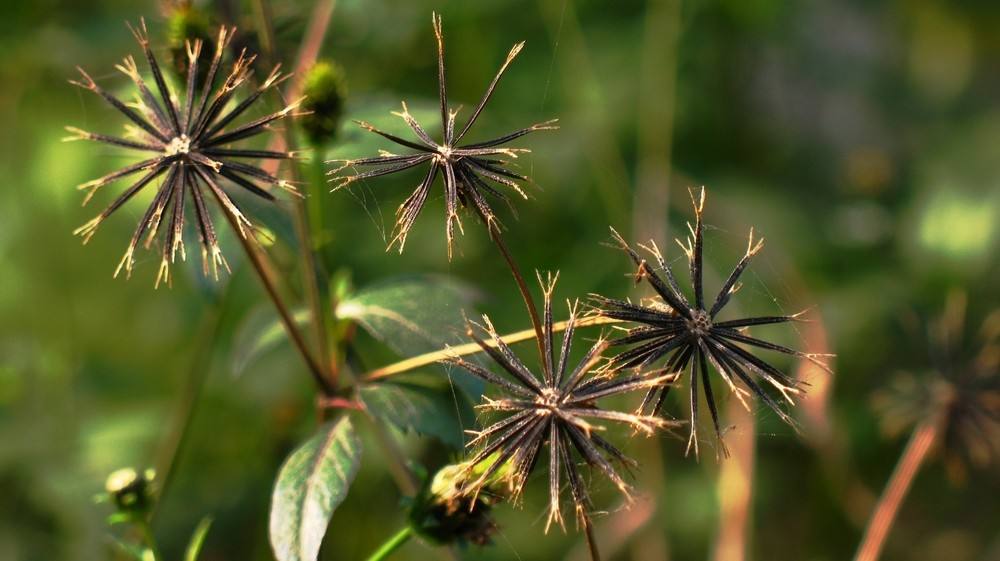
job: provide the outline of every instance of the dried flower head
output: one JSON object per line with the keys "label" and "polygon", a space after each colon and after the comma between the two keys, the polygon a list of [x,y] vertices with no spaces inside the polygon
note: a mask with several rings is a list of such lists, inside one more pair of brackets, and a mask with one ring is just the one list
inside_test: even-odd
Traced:
{"label": "dried flower head", "polygon": [[163,177],[152,202],[139,222],[115,275],[123,269],[130,275],[136,247],[145,234],[147,249],[157,237],[165,220],[168,224],[162,240],[162,259],[156,282],[169,281],[169,266],[178,253],[185,259],[183,239],[186,196],[192,201],[202,248],[203,268],[206,274],[210,266],[217,279],[219,264],[229,269],[221,253],[206,198],[214,198],[241,236],[246,237],[253,226],[223,188],[222,179],[269,201],[275,198],[263,185],[275,186],[297,194],[297,190],[287,182],[257,167],[240,161],[250,159],[286,159],[293,155],[287,152],[228,148],[230,144],[267,132],[270,124],[289,115],[298,105],[297,101],[277,112],[230,127],[241,116],[268,90],[284,80],[277,67],[239,103],[233,103],[238,89],[251,79],[253,57],[241,53],[220,86],[213,90],[225,48],[233,37],[233,29],[220,28],[214,55],[198,96],[196,84],[202,41],[187,42],[188,71],[184,97],[181,101],[170,91],[156,58],[151,51],[144,20],[137,29],[130,27],[147,60],[159,98],[147,86],[133,58],[129,55],[117,68],[134,82],[138,93],[136,103],[127,104],[97,84],[82,68],[78,68],[83,79],[70,82],[98,94],[130,121],[125,137],[110,136],[67,127],[72,134],[64,140],[89,140],[150,154],[148,158],[81,185],[77,189],[86,190],[85,205],[102,186],[142,172],[140,177],[96,217],[75,231],[87,243],[103,221],[149,184]]}
{"label": "dried flower head", "polygon": [[491,97],[502,75],[523,47],[523,42],[515,44],[465,125],[456,134],[455,127],[458,110],[450,110],[448,106],[444,60],[444,46],[440,16],[431,14],[438,50],[439,96],[443,140],[439,145],[412,116],[403,101],[402,112],[392,113],[404,120],[417,137],[412,141],[384,132],[365,122],[357,122],[360,126],[397,144],[415,151],[409,154],[397,155],[383,150],[378,156],[351,160],[333,160],[343,165],[329,173],[336,174],[347,168],[371,167],[371,170],[339,177],[336,181],[334,191],[357,181],[391,174],[429,163],[429,168],[421,183],[396,211],[397,220],[389,247],[398,244],[399,252],[403,251],[407,235],[426,202],[430,189],[439,174],[443,177],[446,207],[446,233],[449,259],[451,258],[455,224],[462,228],[458,213],[459,203],[474,210],[489,228],[497,227],[497,219],[487,199],[491,196],[510,204],[508,197],[493,185],[507,186],[526,199],[519,183],[528,179],[511,169],[507,158],[517,158],[519,153],[530,152],[523,148],[506,148],[502,146],[533,131],[555,129],[556,120],[539,123],[494,139],[465,145],[458,145],[476,121]]}
{"label": "dried flower head", "polygon": [[939,422],[939,442],[947,470],[952,479],[960,481],[965,478],[967,463],[980,468],[1000,458],[1000,309],[991,311],[981,325],[976,337],[968,337],[965,330],[967,299],[964,293],[955,292],[949,295],[943,315],[929,325],[931,358],[931,367],[920,373],[902,372],[893,377],[889,386],[873,395],[873,404],[880,417],[883,432],[890,436],[896,436],[927,420]]}
{"label": "dried flower head", "polygon": [[646,434],[680,424],[653,416],[619,412],[600,408],[597,399],[667,385],[673,381],[675,375],[658,373],[618,376],[612,371],[593,372],[608,342],[602,337],[592,346],[575,368],[568,372],[568,362],[577,316],[577,303],[568,304],[569,318],[557,356],[554,343],[551,298],[556,280],[550,276],[548,283],[542,283],[544,295],[543,339],[540,377],[531,371],[498,336],[488,317],[483,316],[485,327],[477,326],[493,340],[486,342],[469,325],[469,336],[504,370],[505,376],[499,376],[484,368],[456,356],[448,361],[503,390],[506,396],[498,399],[485,398],[480,410],[506,413],[504,418],[477,432],[468,444],[470,448],[482,446],[467,463],[471,468],[483,464],[488,466],[469,487],[475,491],[505,466],[509,467],[506,478],[512,498],[518,498],[544,444],[548,447],[550,504],[546,531],[554,521],[563,526],[560,507],[561,479],[563,472],[568,481],[578,520],[584,520],[591,505],[575,459],[578,454],[586,464],[599,470],[628,496],[629,487],[612,462],[617,462],[628,469],[635,463],[599,434],[604,427],[588,422],[594,420],[622,423]]}
{"label": "dried flower head", "polygon": [[[751,353],[746,347],[755,347],[810,360],[828,371],[828,367],[818,360],[822,355],[804,353],[747,335],[745,330],[752,326],[781,323],[797,320],[801,315],[757,317],[717,321],[717,316],[740,287],[739,278],[753,257],[763,247],[763,239],[755,240],[751,229],[746,252],[711,303],[706,302],[703,285],[703,212],[705,197],[703,188],[698,198],[691,192],[696,221],[685,244],[677,241],[687,255],[694,293],[692,302],[682,292],[670,267],[654,243],[639,246],[655,258],[656,266],[652,268],[612,227],[611,232],[618,247],[627,253],[637,267],[636,280],[646,279],[659,298],[639,304],[592,294],[592,301],[598,315],[639,325],[626,330],[624,335],[610,341],[610,346],[631,346],[608,360],[608,368],[643,368],[663,359],[664,370],[681,376],[689,369],[690,430],[687,451],[693,450],[698,454],[697,420],[699,401],[699,384],[703,389],[721,451],[726,456],[728,452],[722,440],[717,407],[709,375],[709,362],[746,407],[744,386],[771,408],[783,420],[792,425],[792,420],[773,397],[752,377],[751,373],[773,386],[788,403],[801,391],[797,382],[764,360]],[[641,412],[654,414],[660,411],[671,385],[649,390],[640,408]]]}

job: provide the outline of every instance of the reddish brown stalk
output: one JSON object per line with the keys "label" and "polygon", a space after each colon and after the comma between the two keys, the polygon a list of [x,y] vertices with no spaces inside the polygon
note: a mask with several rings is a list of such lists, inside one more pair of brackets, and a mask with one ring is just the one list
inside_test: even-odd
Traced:
{"label": "reddish brown stalk", "polygon": [[[269,262],[256,245],[250,240],[237,233],[235,237],[239,240],[266,292],[278,312],[283,325],[289,337],[307,365],[309,371],[318,387],[324,395],[331,395],[335,394],[335,389],[325,375],[323,370],[313,356],[308,347],[302,334],[298,328],[290,311],[283,301],[277,289]],[[238,231],[234,218],[228,213],[224,213],[233,226],[234,230]]]}
{"label": "reddish brown stalk", "polygon": [[[719,503],[719,527],[713,558],[718,561],[744,561],[747,557],[747,539],[752,511],[754,468],[756,445],[756,424],[754,415],[738,399],[729,399],[726,417],[729,423],[740,428],[738,434],[733,434],[729,442],[730,458],[721,463],[716,489]],[[751,410],[756,403],[750,399]]]}
{"label": "reddish brown stalk", "polygon": [[921,423],[914,431],[894,470],[894,471],[875,508],[855,557],[855,561],[876,561],[879,557],[902,502],[906,496],[917,473],[938,435],[939,427],[939,420],[931,418]]}
{"label": "reddish brown stalk", "polygon": [[486,225],[491,239],[504,258],[513,276],[529,314],[534,331],[540,358],[544,360],[545,352],[543,346],[543,336],[541,323],[535,303],[521,271],[505,243],[499,226],[496,221],[485,215],[478,206],[473,205],[480,217]]}

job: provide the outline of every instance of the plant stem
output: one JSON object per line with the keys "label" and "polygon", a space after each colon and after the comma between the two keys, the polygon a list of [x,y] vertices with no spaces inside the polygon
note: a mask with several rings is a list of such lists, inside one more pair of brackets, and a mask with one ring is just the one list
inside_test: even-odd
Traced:
{"label": "plant stem", "polygon": [[927,454],[938,435],[939,423],[935,417],[922,422],[913,432],[873,513],[860,546],[855,557],[855,561],[874,561],[878,559],[897,513],[919,469],[926,458]]}
{"label": "plant stem", "polygon": [[521,272],[512,255],[507,247],[497,223],[486,216],[478,206],[473,205],[483,222],[487,227],[491,239],[502,255],[508,266],[515,280],[528,311],[535,334],[540,358],[545,364],[542,328],[537,308]]}
{"label": "plant stem", "polygon": [[[313,227],[307,214],[306,202],[300,198],[293,202],[295,219],[295,225],[299,242],[299,251],[303,269],[302,274],[306,297],[310,309],[313,329],[322,369],[325,377],[333,388],[337,388],[337,380],[332,374],[330,350],[324,303],[326,299],[321,291],[317,278],[318,268],[314,248]],[[286,132],[286,144],[292,151],[295,147],[293,134],[289,128]],[[292,173],[295,178],[299,177],[298,168],[293,162]]]}
{"label": "plant stem", "polygon": [[597,544],[596,539],[594,535],[592,522],[588,514],[584,513],[582,517],[582,523],[584,527],[589,553],[590,553],[591,561],[601,561],[601,558]]}
{"label": "plant stem", "polygon": [[155,464],[159,483],[158,499],[155,503],[150,518],[150,525],[155,518],[172,481],[179,459],[189,435],[198,402],[210,371],[211,353],[221,333],[222,321],[231,286],[228,282],[222,289],[222,293],[211,308],[205,311],[195,336],[195,346],[186,382],[176,409],[171,427],[160,450]]}
{"label": "plant stem", "polygon": [[136,524],[141,534],[146,546],[152,553],[152,561],[160,561],[162,558],[159,552],[158,547],[149,522],[148,520],[142,520],[136,523]]}
{"label": "plant stem", "polygon": [[412,537],[413,531],[410,526],[406,526],[386,541],[378,550],[368,557],[368,561],[382,561],[404,544]]}
{"label": "plant stem", "polygon": [[[438,362],[449,357],[464,356],[483,352],[482,348],[476,343],[468,343],[415,356],[368,372],[363,378],[364,382],[369,382],[403,373],[424,366]],[[508,345],[536,338],[537,332],[532,328],[500,336],[501,340]],[[618,323],[618,320],[597,316],[589,316],[576,321],[575,327],[599,325]],[[569,321],[553,322],[553,332],[557,333],[565,330]],[[495,339],[487,339],[486,344],[491,347],[496,347],[498,343]]]}
{"label": "plant stem", "polygon": [[305,363],[316,384],[324,395],[334,395],[335,389],[324,375],[323,371],[309,350],[304,338],[297,326],[292,315],[279,294],[273,278],[270,265],[266,258],[254,242],[239,234],[240,230],[234,218],[228,213],[224,213],[236,232],[236,237],[240,242],[251,263],[256,274],[263,285],[268,296],[278,312],[283,325],[286,331]]}

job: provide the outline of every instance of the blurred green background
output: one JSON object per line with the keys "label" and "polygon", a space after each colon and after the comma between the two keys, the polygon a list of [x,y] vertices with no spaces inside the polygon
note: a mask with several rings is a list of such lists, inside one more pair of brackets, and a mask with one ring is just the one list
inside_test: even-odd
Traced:
{"label": "blurred green background", "polygon": [[[941,313],[949,291],[968,293],[970,334],[998,302],[1000,191],[1000,3],[981,1],[808,2],[723,0],[715,2],[555,0],[451,2],[338,0],[322,55],[342,65],[350,88],[347,116],[393,127],[400,98],[431,117],[437,80],[430,11],[444,15],[450,95],[468,114],[512,43],[528,41],[470,138],[486,138],[556,116],[562,129],[524,140],[534,151],[520,163],[536,182],[515,218],[501,208],[511,247],[525,269],[561,270],[557,297],[625,296],[632,287],[624,258],[604,245],[611,224],[634,239],[655,238],[674,260],[691,213],[687,187],[707,186],[709,284],[716,287],[742,252],[750,225],[768,239],[738,299],[744,312],[813,309],[813,323],[769,330],[778,341],[817,352],[836,352],[835,375],[805,372],[817,393],[797,410],[804,431],[798,435],[765,410],[729,432],[729,442],[757,447],[746,543],[752,560],[848,559],[906,438],[883,436],[871,397],[899,371],[923,372],[933,368],[926,323]],[[142,252],[132,281],[111,276],[144,205],[129,203],[85,248],[70,233],[112,199],[104,192],[85,210],[74,186],[119,167],[126,156],[110,147],[60,142],[65,124],[115,134],[123,122],[94,96],[65,83],[79,63],[109,89],[129,90],[112,65],[137,48],[123,23],[146,16],[153,38],[165,36],[165,8],[155,2],[7,0],[0,9],[0,264],[0,560],[108,559],[107,506],[92,503],[108,473],[119,467],[157,465],[195,379],[207,380],[155,528],[169,559],[178,559],[187,537],[202,515],[215,517],[203,559],[268,560],[267,511],[273,479],[284,456],[316,426],[312,390],[300,360],[288,347],[265,353],[237,375],[233,366],[246,325],[270,311],[234,240],[224,242],[233,273],[217,283],[202,279],[196,258],[178,267],[173,289],[152,290],[158,257]],[[346,271],[357,287],[416,272],[447,275],[477,288],[477,309],[490,313],[501,332],[528,327],[508,272],[471,216],[453,261],[446,260],[440,190],[419,219],[402,256],[383,250],[393,211],[420,179],[417,173],[372,182],[324,197],[331,232],[329,272]],[[627,447],[641,461],[636,508],[597,519],[610,559],[704,559],[719,552],[720,500],[740,491],[718,482],[729,464],[715,461],[709,443],[699,462],[683,456],[683,441],[669,439]],[[996,464],[955,482],[934,458],[919,474],[886,547],[885,560],[1000,560],[1000,483]],[[377,447],[367,444],[361,473],[332,522],[324,559],[360,559],[398,528],[403,515]],[[464,553],[466,559],[582,559],[578,533],[543,535],[545,483],[535,476],[523,508],[498,507],[502,531],[491,548]],[[313,4],[278,0],[270,3],[279,51],[290,65]],[[254,26],[250,4],[234,0],[197,5],[248,32]],[[409,455],[433,470],[452,457],[439,443],[406,434]],[[357,157],[384,146],[346,123],[336,154]],[[286,206],[256,213],[280,238],[291,235]],[[410,542],[396,559],[433,559],[440,551]],[[375,341],[364,341],[372,365],[395,359]],[[618,498],[595,476],[600,506],[616,511]],[[275,260],[289,268],[295,254],[277,242]]]}

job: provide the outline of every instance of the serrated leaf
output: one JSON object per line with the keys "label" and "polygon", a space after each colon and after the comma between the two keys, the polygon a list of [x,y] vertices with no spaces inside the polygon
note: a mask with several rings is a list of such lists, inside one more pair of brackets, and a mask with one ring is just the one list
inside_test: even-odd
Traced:
{"label": "serrated leaf", "polygon": [[[336,314],[338,318],[354,320],[367,332],[401,356],[412,356],[439,350],[447,346],[466,343],[464,311],[471,312],[475,294],[472,289],[452,279],[434,276],[421,276],[396,279],[370,286],[358,291],[354,295],[338,304]],[[475,399],[482,394],[483,385],[479,380],[459,370],[449,370],[450,377]]]}
{"label": "serrated leaf", "polygon": [[197,561],[199,555],[212,523],[212,518],[206,517],[201,520],[193,533],[185,552],[184,561]]}
{"label": "serrated leaf", "polygon": [[272,547],[278,561],[315,561],[332,514],[345,498],[360,464],[361,444],[349,418],[345,416],[322,427],[318,432],[289,456],[279,472],[272,498],[269,529]]}
{"label": "serrated leaf", "polygon": [[[289,342],[284,326],[277,314],[270,305],[253,310],[244,320],[238,329],[234,339],[231,361],[232,373],[237,376],[243,373],[248,366],[267,353]],[[309,320],[308,310],[301,309],[293,311],[293,318],[297,325],[304,326]]]}
{"label": "serrated leaf", "polygon": [[455,449],[464,448],[464,429],[475,426],[474,410],[463,392],[455,391],[445,379],[423,375],[425,376],[408,376],[405,381],[375,383],[361,388],[360,396],[371,414],[404,430],[411,430],[423,435],[434,437]]}

